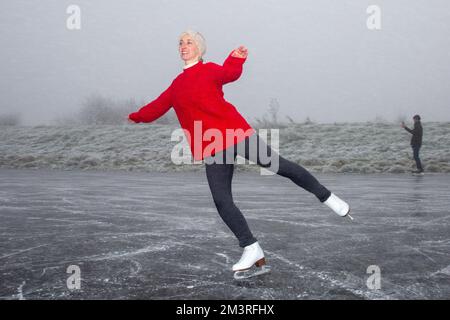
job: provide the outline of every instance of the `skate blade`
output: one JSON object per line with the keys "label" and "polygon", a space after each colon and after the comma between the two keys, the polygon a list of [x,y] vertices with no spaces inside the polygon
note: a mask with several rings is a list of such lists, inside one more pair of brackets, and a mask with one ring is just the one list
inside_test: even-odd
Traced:
{"label": "skate blade", "polygon": [[252,278],[258,276],[269,273],[271,270],[270,266],[264,265],[263,266],[256,269],[254,268],[246,269],[248,270],[236,271],[234,274],[234,279],[239,280]]}
{"label": "skate blade", "polygon": [[348,213],[344,216],[342,217],[347,217],[351,220],[353,221],[354,219],[350,214],[350,210],[351,212],[350,207]]}

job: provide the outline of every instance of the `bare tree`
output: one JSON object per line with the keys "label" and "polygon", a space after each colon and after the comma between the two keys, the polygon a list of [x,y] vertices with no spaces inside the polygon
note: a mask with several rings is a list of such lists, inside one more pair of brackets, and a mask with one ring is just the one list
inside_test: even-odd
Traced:
{"label": "bare tree", "polygon": [[[135,112],[141,108],[144,104],[143,102],[137,103],[135,99],[131,98],[117,101],[102,96],[98,94],[92,94],[83,101],[82,108],[76,117],[79,123],[84,124],[92,125],[107,124],[111,125],[118,124],[122,124],[126,123],[128,114]],[[155,121],[155,123],[168,125],[177,123],[177,117],[172,109],[159,119]]]}
{"label": "bare tree", "polygon": [[0,115],[0,125],[9,126],[16,126],[20,124],[21,120],[21,116],[17,113],[8,113],[10,114],[6,114]]}
{"label": "bare tree", "polygon": [[309,116],[307,116],[304,122],[304,124],[313,124],[314,123]]}
{"label": "bare tree", "polygon": [[275,98],[271,98],[268,111],[271,118],[271,122],[275,124],[278,124],[278,114],[280,107],[280,106],[277,99]]}
{"label": "bare tree", "polygon": [[92,94],[85,98],[82,104],[82,107],[78,114],[78,118],[82,124],[90,125],[109,124],[117,124],[117,119],[114,108],[114,100],[106,98],[98,94]]}
{"label": "bare tree", "polygon": [[286,127],[286,124],[278,122],[278,115],[280,108],[280,106],[277,99],[275,98],[271,98],[270,100],[269,107],[266,113],[260,118],[256,117],[255,119],[256,127],[263,128],[273,128]]}
{"label": "bare tree", "polygon": [[288,120],[289,124],[296,124],[297,123],[292,117],[288,116],[286,116],[287,120]]}

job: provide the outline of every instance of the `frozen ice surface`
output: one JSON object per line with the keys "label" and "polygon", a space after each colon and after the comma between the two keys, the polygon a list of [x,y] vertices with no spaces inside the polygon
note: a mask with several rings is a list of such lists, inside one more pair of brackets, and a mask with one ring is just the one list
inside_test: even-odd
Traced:
{"label": "frozen ice surface", "polygon": [[[354,221],[339,217],[305,191],[281,176],[263,176],[249,172],[236,172],[233,181],[234,200],[243,212],[266,253],[272,272],[252,281],[235,281],[231,270],[232,264],[239,259],[241,252],[234,237],[221,220],[214,207],[204,172],[155,173],[13,169],[0,169],[0,299],[320,299],[450,299],[450,176],[446,174],[428,174],[422,177],[400,174],[317,174],[319,180],[351,204]],[[73,290],[67,289],[67,267],[77,264],[81,271],[81,289]],[[370,289],[367,285],[369,265],[377,265],[381,271],[381,289]]]}

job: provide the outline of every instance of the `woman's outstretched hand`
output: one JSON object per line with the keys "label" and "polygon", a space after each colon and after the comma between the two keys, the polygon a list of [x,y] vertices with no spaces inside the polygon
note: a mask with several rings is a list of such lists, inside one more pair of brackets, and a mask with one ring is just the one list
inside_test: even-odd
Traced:
{"label": "woman's outstretched hand", "polygon": [[240,46],[232,52],[232,56],[234,57],[243,58],[247,58],[248,55],[248,51],[246,47],[244,46]]}

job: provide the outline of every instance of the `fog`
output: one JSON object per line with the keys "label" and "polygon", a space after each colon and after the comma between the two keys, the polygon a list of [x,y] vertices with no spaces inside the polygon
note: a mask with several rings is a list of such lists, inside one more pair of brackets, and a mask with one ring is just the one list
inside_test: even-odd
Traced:
{"label": "fog", "polygon": [[[261,116],[267,109],[272,98],[278,99],[281,114],[302,122],[306,117],[318,122],[351,122],[368,121],[380,118],[391,120],[420,113],[424,121],[449,121],[450,83],[449,53],[450,49],[450,3],[444,0],[422,1],[337,1],[333,0],[295,1],[218,0],[150,1],[139,0],[127,1],[110,0],[40,1],[5,0],[0,2],[0,114],[20,113],[24,125],[51,124],[56,117],[67,115],[79,109],[84,98],[94,93],[113,99],[134,98],[138,101],[149,102],[158,96],[183,69],[177,50],[178,35],[187,28],[199,30],[206,38],[208,47],[204,60],[222,64],[227,55],[239,45],[248,46],[249,54],[241,79],[225,87],[225,97],[248,119]],[[81,8],[81,30],[70,30],[66,27],[67,7],[74,4]],[[374,4],[381,8],[381,30],[369,30],[366,24],[368,18],[367,7]]]}

